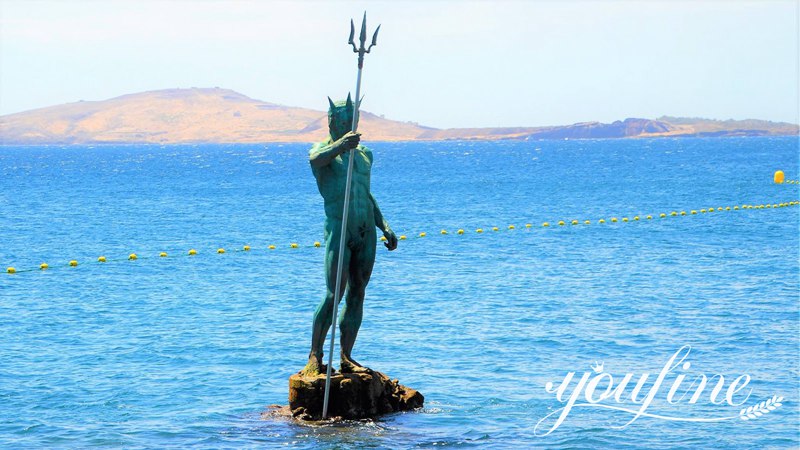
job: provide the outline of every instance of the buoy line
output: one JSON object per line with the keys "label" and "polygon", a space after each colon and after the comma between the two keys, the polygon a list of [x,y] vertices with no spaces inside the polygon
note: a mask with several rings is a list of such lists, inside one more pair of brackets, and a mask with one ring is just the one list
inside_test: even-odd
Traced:
{"label": "buoy line", "polygon": [[[677,217],[698,216],[736,211],[753,210],[778,209],[800,205],[800,201],[794,200],[789,202],[753,204],[746,204],[730,206],[724,206],[665,212],[643,215],[621,216],[609,216],[594,221],[586,219],[582,220],[574,219],[542,222],[538,227],[528,222],[519,228],[525,230],[536,228],[548,229],[553,228],[612,224],[654,221]],[[78,260],[71,260],[67,263],[52,266],[45,262],[41,263],[38,268],[17,269],[12,266],[7,268],[5,272],[9,274],[38,271],[44,271],[60,268],[78,267],[84,264],[103,264],[126,261],[134,262],[143,259],[186,257],[197,257],[209,254],[223,255],[227,253],[238,253],[256,251],[271,251],[316,248],[324,247],[321,241],[316,241],[312,244],[304,245],[294,242],[278,246],[271,244],[261,247],[253,247],[248,244],[239,248],[231,249],[219,248],[213,251],[199,253],[195,248],[172,255],[163,251],[150,256],[131,253],[127,257],[111,258],[100,256],[95,260],[79,264]],[[518,229],[516,225],[512,224],[502,228],[495,226],[488,228],[478,228],[473,231],[460,228],[452,232],[443,228],[433,235],[447,235],[454,234],[459,236],[467,234],[479,235],[496,233],[502,231],[509,232]],[[424,239],[429,235],[426,231],[416,233],[397,235],[400,241]],[[380,241],[386,241],[385,237],[381,236]]]}

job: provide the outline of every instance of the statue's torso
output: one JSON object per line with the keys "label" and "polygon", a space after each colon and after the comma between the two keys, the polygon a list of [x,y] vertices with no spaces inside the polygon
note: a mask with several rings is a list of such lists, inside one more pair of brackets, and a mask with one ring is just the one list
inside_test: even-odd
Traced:
{"label": "statue's torso", "polygon": [[[359,145],[357,149],[352,150],[354,162],[352,177],[348,223],[349,234],[375,233],[375,225],[373,205],[370,195],[370,175],[373,158],[372,153],[367,147]],[[319,191],[323,198],[328,226],[340,225],[343,211],[347,171],[351,151],[335,157],[327,166],[312,169],[316,179]]]}

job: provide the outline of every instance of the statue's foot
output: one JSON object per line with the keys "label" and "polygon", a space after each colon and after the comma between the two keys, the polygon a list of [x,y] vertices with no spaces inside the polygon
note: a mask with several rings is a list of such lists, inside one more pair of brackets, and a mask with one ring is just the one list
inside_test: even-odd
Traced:
{"label": "statue's foot", "polygon": [[301,375],[306,376],[315,376],[320,374],[326,370],[326,366],[321,363],[322,355],[318,356],[312,353],[309,357],[309,359],[306,365],[300,372]]}
{"label": "statue's foot", "polygon": [[340,373],[366,373],[371,372],[371,370],[348,357],[342,354],[341,358]]}

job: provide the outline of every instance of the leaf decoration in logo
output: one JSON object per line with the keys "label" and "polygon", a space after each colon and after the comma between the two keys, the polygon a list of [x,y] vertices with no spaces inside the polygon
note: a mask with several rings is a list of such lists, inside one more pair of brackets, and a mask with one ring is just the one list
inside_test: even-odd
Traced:
{"label": "leaf decoration in logo", "polygon": [[782,405],[783,397],[779,397],[775,394],[773,397],[762,402],[745,408],[740,411],[740,419],[745,420],[755,419],[775,410]]}

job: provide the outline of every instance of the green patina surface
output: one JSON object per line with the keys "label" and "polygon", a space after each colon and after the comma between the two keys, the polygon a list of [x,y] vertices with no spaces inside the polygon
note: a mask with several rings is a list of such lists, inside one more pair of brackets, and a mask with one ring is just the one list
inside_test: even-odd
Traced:
{"label": "green patina surface", "polygon": [[[375,199],[370,192],[370,178],[373,156],[368,148],[359,144],[361,134],[351,131],[354,109],[349,94],[347,100],[336,102],[329,100],[328,120],[330,135],[326,141],[315,144],[309,152],[310,164],[325,205],[325,238],[326,242],[325,259],[326,294],[314,313],[311,349],[308,362],[302,373],[312,375],[322,372],[323,345],[332,320],[337,275],[342,277],[340,282],[344,292],[344,308],[339,317],[342,372],[357,372],[365,369],[353,360],[351,354],[362,320],[365,291],[371,275],[375,259],[377,238],[376,228],[381,230],[386,238],[385,246],[390,250],[397,248],[397,238],[382,214]],[[342,218],[348,165],[350,156],[354,157],[346,236],[342,236]],[[345,239],[343,269],[341,274],[336,274],[341,239]]]}

